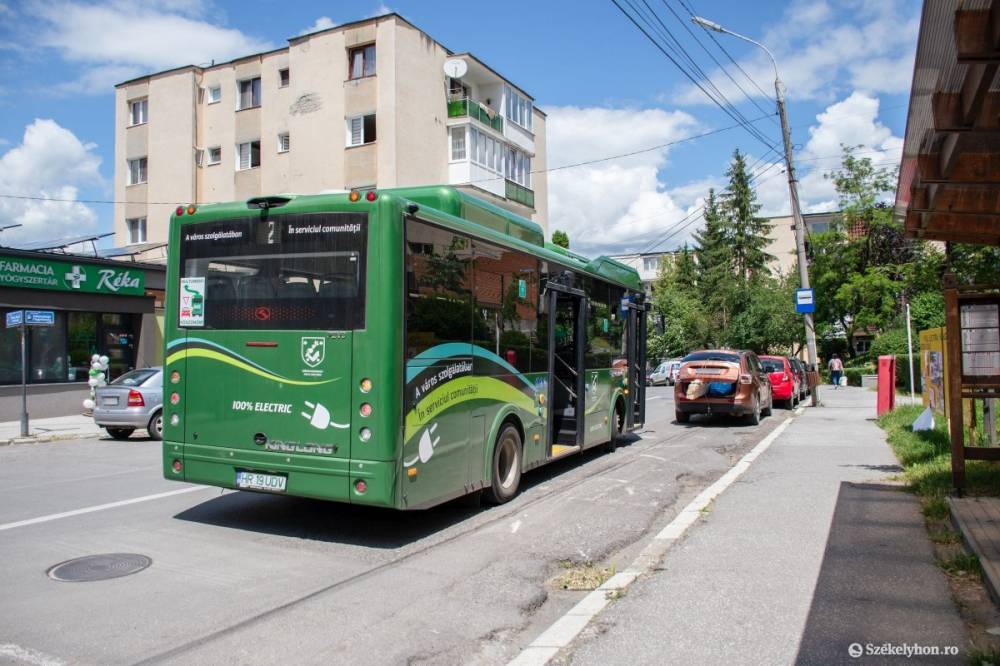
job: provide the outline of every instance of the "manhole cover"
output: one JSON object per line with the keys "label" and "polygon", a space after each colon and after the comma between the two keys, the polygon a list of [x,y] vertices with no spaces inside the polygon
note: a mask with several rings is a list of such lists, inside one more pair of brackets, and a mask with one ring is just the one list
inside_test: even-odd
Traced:
{"label": "manhole cover", "polygon": [[66,582],[87,582],[103,580],[121,577],[136,573],[150,566],[152,559],[141,554],[120,553],[87,556],[66,561],[56,565],[48,570],[48,575],[55,580]]}

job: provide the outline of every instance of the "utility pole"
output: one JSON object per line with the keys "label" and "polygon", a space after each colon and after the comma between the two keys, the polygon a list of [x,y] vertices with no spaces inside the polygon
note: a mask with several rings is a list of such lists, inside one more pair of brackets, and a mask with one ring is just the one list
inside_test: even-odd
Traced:
{"label": "utility pole", "polygon": [[[767,54],[771,61],[775,72],[775,88],[777,105],[781,124],[787,177],[789,186],[791,208],[795,227],[795,237],[801,288],[810,289],[807,258],[805,248],[805,228],[800,209],[796,178],[793,163],[793,156],[790,130],[787,118],[783,85],[780,79],[775,59],[769,49],[761,43],[743,35],[729,30],[717,23],[701,17],[693,16],[692,22],[707,29],[733,36],[758,46]],[[805,313],[804,317],[809,366],[812,371],[819,372],[813,313]],[[813,407],[820,403],[819,381],[811,393]]]}

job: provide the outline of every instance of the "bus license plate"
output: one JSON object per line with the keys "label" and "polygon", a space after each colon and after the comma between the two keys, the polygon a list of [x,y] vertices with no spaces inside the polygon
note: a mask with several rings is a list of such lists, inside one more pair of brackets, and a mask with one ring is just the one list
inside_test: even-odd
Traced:
{"label": "bus license plate", "polygon": [[273,492],[284,492],[286,487],[287,478],[284,476],[242,471],[237,471],[236,476],[236,484],[237,488],[254,490],[261,490]]}

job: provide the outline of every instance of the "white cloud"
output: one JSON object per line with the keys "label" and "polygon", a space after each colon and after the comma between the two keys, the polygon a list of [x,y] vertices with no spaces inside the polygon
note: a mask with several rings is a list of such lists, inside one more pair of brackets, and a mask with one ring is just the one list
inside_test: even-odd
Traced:
{"label": "white cloud", "polygon": [[395,13],[396,11],[384,3],[380,3],[373,12],[370,16],[381,16],[386,14]]}
{"label": "white cloud", "polygon": [[162,0],[158,2],[134,3],[121,0],[111,0],[100,5],[73,1],[33,5],[30,12],[42,22],[33,35],[34,44],[58,51],[64,60],[94,69],[84,69],[79,80],[61,85],[67,92],[110,92],[109,76],[116,72],[147,73],[189,64],[207,64],[213,61],[222,61],[274,48],[271,43],[209,21],[206,17],[212,6],[198,0]]}
{"label": "white cloud", "polygon": [[[676,202],[658,177],[658,172],[666,163],[669,148],[664,147],[629,157],[551,172],[548,177],[550,218],[548,225],[550,230],[561,229],[568,233],[573,248],[587,254],[620,252],[643,247],[669,223],[684,216],[686,210]],[[697,129],[696,119],[681,111],[563,107],[547,107],[548,115],[546,130],[550,168],[648,149],[689,135]],[[612,130],[620,127],[629,127],[627,132]]]}
{"label": "white cloud", "polygon": [[51,239],[86,233],[96,228],[97,217],[93,210],[76,200],[79,186],[101,184],[100,159],[95,153],[95,144],[82,142],[69,130],[48,119],[36,119],[26,127],[21,144],[10,149],[0,157],[0,193],[43,198],[66,199],[70,201],[56,201],[0,198],[0,226],[21,223],[22,227],[5,231],[0,236],[0,244]]}
{"label": "white cloud", "polygon": [[[872,93],[897,93],[909,90],[919,19],[919,8],[898,0],[864,3],[853,0],[841,0],[834,9],[829,3],[800,0],[787,8],[779,22],[762,36],[751,35],[772,49],[789,98],[830,101],[854,88]],[[772,95],[774,71],[770,61],[762,51],[754,47],[739,63],[768,95]],[[717,68],[709,73],[710,80],[734,103],[744,96]],[[697,87],[685,85],[673,99],[685,104],[707,104],[712,102]],[[717,39],[731,51],[743,51],[747,45],[732,37],[718,34]],[[749,94],[760,97],[761,93],[738,73],[730,72]],[[740,31],[740,25],[727,25],[731,30]],[[704,35],[698,35],[704,41],[708,41]]]}
{"label": "white cloud", "polygon": [[329,29],[339,25],[327,16],[321,16],[310,26],[302,30],[297,34],[302,35],[309,34],[311,33]]}

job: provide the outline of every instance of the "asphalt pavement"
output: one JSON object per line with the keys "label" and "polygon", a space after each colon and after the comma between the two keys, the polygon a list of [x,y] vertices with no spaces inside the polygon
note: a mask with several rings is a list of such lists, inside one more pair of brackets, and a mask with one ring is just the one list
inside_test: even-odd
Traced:
{"label": "asphalt pavement", "polygon": [[683,540],[671,547],[657,569],[634,584],[555,660],[576,665],[631,664],[720,664],[963,663],[969,646],[964,625],[952,601],[945,575],[937,568],[916,499],[891,479],[901,471],[879,428],[874,423],[875,393],[862,389],[824,390],[822,407],[806,409],[753,465],[713,503]]}
{"label": "asphalt pavement", "polygon": [[[649,422],[631,443],[608,455],[594,449],[524,475],[522,494],[502,507],[480,508],[458,501],[431,510],[407,513],[178,484],[160,479],[160,445],[138,437],[122,442],[100,439],[0,447],[0,590],[0,663],[130,664],[135,663],[505,663],[529,640],[586,594],[564,590],[554,582],[568,569],[589,561],[622,568],[661,525],[779,423],[780,417],[769,418],[756,428],[720,419],[683,426],[674,423],[671,389],[658,387],[649,391]],[[150,567],[129,576],[94,582],[60,582],[47,575],[51,567],[74,557],[114,553],[134,553],[151,559]]]}

